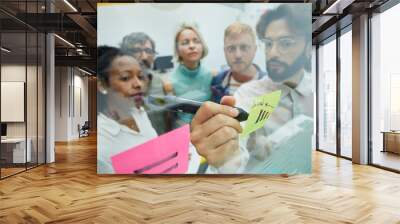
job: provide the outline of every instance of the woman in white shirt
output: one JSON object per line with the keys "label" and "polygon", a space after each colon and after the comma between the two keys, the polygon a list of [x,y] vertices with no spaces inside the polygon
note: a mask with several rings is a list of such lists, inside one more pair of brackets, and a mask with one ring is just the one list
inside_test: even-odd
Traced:
{"label": "woman in white shirt", "polygon": [[132,147],[146,142],[158,136],[150,121],[145,110],[143,108],[143,99],[146,86],[144,82],[145,78],[140,65],[132,56],[116,48],[103,46],[98,48],[98,87],[99,91],[98,98],[98,140],[97,138],[98,153],[97,157],[98,163],[98,174],[104,174],[115,173],[111,161],[111,157]]}
{"label": "woman in white shirt", "polygon": [[[145,75],[139,63],[133,57],[117,48],[102,46],[98,48],[98,101],[98,131],[97,146],[98,150],[97,159],[97,170],[99,174],[110,174],[115,173],[111,160],[111,157],[133,147],[144,143],[158,136],[151,123],[146,112],[143,107],[144,97],[147,88]],[[199,163],[199,157],[195,151],[194,146],[189,149],[191,154],[187,173],[196,173]]]}

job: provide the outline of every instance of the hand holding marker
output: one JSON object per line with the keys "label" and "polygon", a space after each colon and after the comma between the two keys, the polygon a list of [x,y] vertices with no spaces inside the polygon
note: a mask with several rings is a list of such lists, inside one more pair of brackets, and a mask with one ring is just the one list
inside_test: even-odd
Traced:
{"label": "hand holding marker", "polygon": [[[166,110],[182,112],[188,113],[195,114],[202,104],[203,103],[191,100],[175,97],[177,96],[150,96],[146,98],[146,103],[150,110]],[[240,122],[248,120],[249,115],[247,112],[240,108],[235,107],[240,113],[234,118]],[[205,173],[208,166],[207,161],[202,155],[199,168],[198,173]]]}
{"label": "hand holding marker", "polygon": [[[186,113],[195,114],[202,104],[202,102],[201,102],[190,100],[168,95],[169,96],[148,96],[147,99],[147,104],[149,107],[151,111],[153,109],[158,110],[162,110],[162,109]],[[240,122],[245,121],[246,121],[249,115],[247,112],[240,108],[235,107],[239,112],[238,116],[234,118]]]}
{"label": "hand holding marker", "polygon": [[[236,108],[240,113],[234,118],[240,122],[247,120],[246,124],[241,135],[242,137],[246,136],[260,128],[264,126],[265,123],[268,119],[270,114],[272,113],[279,103],[280,99],[281,91],[278,90],[271,93],[261,96],[255,98],[249,114],[241,108]],[[201,102],[179,98],[174,96],[165,96],[160,97],[150,96],[147,100],[149,106],[156,110],[160,110],[164,109],[168,110],[184,112],[194,114],[198,111],[202,104]],[[202,161],[203,165],[206,161],[204,158]]]}

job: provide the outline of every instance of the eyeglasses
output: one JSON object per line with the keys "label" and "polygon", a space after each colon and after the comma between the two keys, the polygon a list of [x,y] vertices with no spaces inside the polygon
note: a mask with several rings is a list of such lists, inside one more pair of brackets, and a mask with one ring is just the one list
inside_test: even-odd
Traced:
{"label": "eyeglasses", "polygon": [[144,52],[147,54],[151,55],[155,55],[157,52],[156,53],[153,49],[149,48],[134,48],[130,49],[130,53],[131,52],[134,54],[142,54]]}
{"label": "eyeglasses", "polygon": [[225,47],[225,50],[229,53],[233,53],[237,51],[238,48],[241,52],[242,52],[246,53],[250,51],[251,47],[251,45],[242,44],[240,45],[230,45]]}
{"label": "eyeglasses", "polygon": [[284,38],[280,38],[276,40],[274,40],[267,38],[261,39],[265,46],[265,51],[268,52],[272,49],[275,42],[277,42],[277,49],[280,53],[284,54],[288,52],[294,48],[297,43],[297,40],[293,38],[285,37]]}

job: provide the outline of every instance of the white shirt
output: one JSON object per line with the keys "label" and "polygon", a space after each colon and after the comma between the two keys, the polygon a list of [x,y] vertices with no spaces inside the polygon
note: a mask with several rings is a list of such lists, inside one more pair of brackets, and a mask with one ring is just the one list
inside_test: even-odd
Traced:
{"label": "white shirt", "polygon": [[[110,174],[114,173],[111,161],[111,157],[133,147],[144,143],[158,136],[150,121],[145,110],[142,108],[140,109],[134,108],[131,114],[137,125],[140,132],[137,132],[100,113],[98,117],[97,150],[98,148],[97,156],[98,164],[97,168],[99,174]],[[189,151],[190,156],[189,167],[187,173],[196,173],[200,163],[200,158],[196,150],[192,144],[189,144]]]}
{"label": "white shirt", "polygon": [[[281,99],[279,104],[266,123],[264,127],[251,134],[246,143],[246,147],[250,153],[250,158],[246,170],[252,172],[285,173],[302,172],[300,173],[308,172],[310,168],[311,146],[311,136],[313,124],[313,94],[311,74],[305,73],[301,81],[294,89],[285,84],[274,82],[267,77],[244,84],[235,92],[236,106],[240,107],[249,112],[252,103],[254,98],[278,90],[282,91]],[[293,149],[293,144],[295,144],[297,149],[297,156],[301,155],[294,164],[293,160],[289,163],[287,159],[281,157],[287,157],[295,155],[289,150]],[[296,162],[303,159],[304,161],[300,165]],[[283,155],[277,156],[280,152]]]}
{"label": "white shirt", "polygon": [[140,109],[134,108],[131,113],[137,125],[140,132],[137,132],[100,113],[98,116],[97,150],[98,149],[97,157],[98,163],[98,174],[105,174],[114,173],[114,169],[112,168],[111,157],[124,151],[129,149],[134,146],[139,145],[158,136],[143,108]]}

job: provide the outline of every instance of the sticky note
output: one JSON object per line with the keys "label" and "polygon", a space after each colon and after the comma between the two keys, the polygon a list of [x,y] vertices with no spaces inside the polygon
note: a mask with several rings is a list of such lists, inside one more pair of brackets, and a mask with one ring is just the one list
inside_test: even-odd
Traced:
{"label": "sticky note", "polygon": [[111,157],[112,163],[115,173],[120,174],[184,174],[188,169],[190,133],[189,125],[186,125],[162,135],[143,144],[134,147]]}
{"label": "sticky note", "polygon": [[241,137],[244,137],[255,131],[260,128],[263,127],[278,104],[280,100],[281,93],[281,89],[268,94],[255,98],[249,112],[249,117],[245,124],[245,126],[241,135]]}

